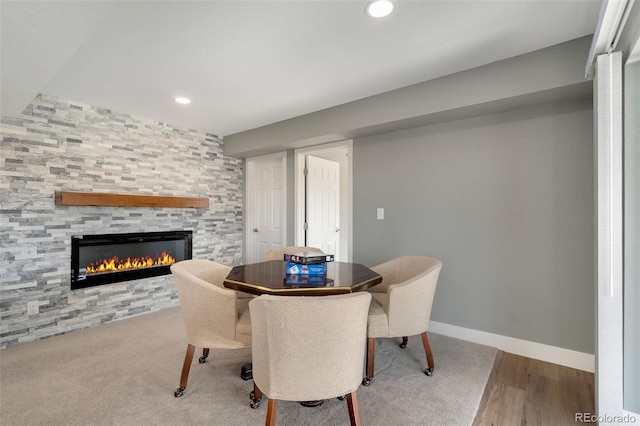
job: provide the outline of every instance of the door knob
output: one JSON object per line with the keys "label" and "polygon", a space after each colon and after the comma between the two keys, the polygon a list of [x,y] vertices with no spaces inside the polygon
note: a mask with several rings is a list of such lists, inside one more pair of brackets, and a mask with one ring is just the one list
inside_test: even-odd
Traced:
{"label": "door knob", "polygon": [[254,227],[253,232],[257,232],[255,233],[259,232],[258,229],[259,228],[255,228]]}
{"label": "door knob", "polygon": [[336,228],[335,232],[340,232],[340,229],[338,228]]}

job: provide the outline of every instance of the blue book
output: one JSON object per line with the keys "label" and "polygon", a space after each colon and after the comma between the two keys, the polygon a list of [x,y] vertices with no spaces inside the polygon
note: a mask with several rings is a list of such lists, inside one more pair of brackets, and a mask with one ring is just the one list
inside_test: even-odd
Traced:
{"label": "blue book", "polygon": [[286,265],[286,275],[326,275],[326,263],[310,264],[301,264],[293,262],[288,262]]}

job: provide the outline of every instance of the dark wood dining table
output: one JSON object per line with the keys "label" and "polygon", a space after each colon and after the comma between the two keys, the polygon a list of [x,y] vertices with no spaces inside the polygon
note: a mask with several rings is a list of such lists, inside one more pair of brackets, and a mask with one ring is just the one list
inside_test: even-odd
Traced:
{"label": "dark wood dining table", "polygon": [[357,263],[341,262],[326,262],[326,276],[303,275],[286,275],[286,261],[275,260],[233,267],[224,281],[224,286],[231,289],[257,295],[266,294],[288,296],[317,296],[341,294],[362,291],[380,283],[383,279],[380,275],[363,265]]}
{"label": "dark wood dining table", "polygon": [[[326,275],[322,276],[286,274],[286,262],[282,260],[274,260],[233,267],[231,271],[223,282],[224,287],[243,292],[256,295],[267,294],[285,296],[320,296],[342,294],[365,290],[382,282],[382,277],[378,274],[365,266],[360,264],[347,262],[326,262]],[[262,399],[262,394],[256,386],[250,396],[252,408],[258,408]],[[252,364],[242,365],[241,374],[242,379],[247,380],[252,379]],[[305,401],[300,404],[307,406],[317,406],[324,401]]]}

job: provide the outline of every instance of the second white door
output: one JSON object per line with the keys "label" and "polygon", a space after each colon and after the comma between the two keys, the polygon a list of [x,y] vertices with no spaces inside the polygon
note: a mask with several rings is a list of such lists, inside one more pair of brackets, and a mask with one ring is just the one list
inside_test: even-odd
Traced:
{"label": "second white door", "polygon": [[333,254],[337,260],[339,256],[340,226],[340,188],[339,163],[310,155],[306,157],[306,179],[306,245],[318,248],[329,254]]}

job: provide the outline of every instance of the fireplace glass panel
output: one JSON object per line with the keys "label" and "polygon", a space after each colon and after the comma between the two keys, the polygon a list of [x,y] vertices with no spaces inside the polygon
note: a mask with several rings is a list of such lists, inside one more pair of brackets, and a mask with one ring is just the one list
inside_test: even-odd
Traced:
{"label": "fireplace glass panel", "polygon": [[72,238],[71,283],[71,288],[75,289],[142,278],[170,274],[170,264],[192,258],[192,231],[170,231],[166,232],[90,235]]}

